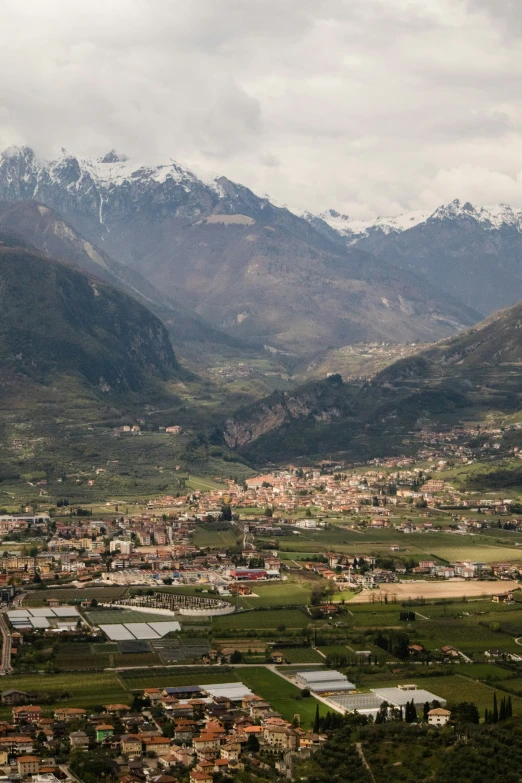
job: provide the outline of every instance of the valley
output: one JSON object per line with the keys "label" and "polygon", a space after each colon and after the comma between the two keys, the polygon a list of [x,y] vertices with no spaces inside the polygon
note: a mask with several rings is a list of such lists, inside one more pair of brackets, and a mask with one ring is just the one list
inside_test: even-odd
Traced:
{"label": "valley", "polygon": [[[493,226],[488,213],[459,205],[409,224],[405,219],[348,229],[342,221],[298,216],[222,177],[206,183],[177,164],[135,170],[115,153],[95,162],[67,155],[44,165],[26,148],[0,157],[0,435],[0,578],[3,693],[0,718],[15,721],[21,740],[6,729],[15,764],[25,771],[23,752],[33,752],[40,771],[48,753],[60,754],[66,773],[86,783],[99,762],[112,782],[145,766],[154,783],[216,783],[220,778],[277,781],[281,772],[320,781],[338,741],[351,759],[351,781],[363,754],[366,772],[399,782],[412,780],[403,750],[405,732],[415,731],[411,753],[436,732],[451,764],[457,731],[489,741],[522,717],[522,564],[521,367],[520,303],[482,319],[502,298],[461,297],[457,265],[426,268],[387,248],[414,240],[433,246],[433,231],[458,231],[471,223],[478,245],[506,226],[505,213]],[[426,752],[416,763],[427,781],[445,768]],[[383,777],[383,752],[393,755],[395,777]],[[67,739],[43,729],[62,719]]]}

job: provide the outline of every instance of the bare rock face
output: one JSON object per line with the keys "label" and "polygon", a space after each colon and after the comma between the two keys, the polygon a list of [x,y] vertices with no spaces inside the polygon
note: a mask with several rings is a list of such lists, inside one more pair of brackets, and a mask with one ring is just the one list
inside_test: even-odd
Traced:
{"label": "bare rock face", "polygon": [[317,422],[328,422],[342,415],[343,406],[343,384],[340,376],[332,376],[325,381],[308,384],[291,393],[276,393],[262,401],[240,411],[232,418],[224,422],[223,435],[226,444],[231,448],[240,449],[257,440],[263,436],[281,429],[284,425],[308,419]]}

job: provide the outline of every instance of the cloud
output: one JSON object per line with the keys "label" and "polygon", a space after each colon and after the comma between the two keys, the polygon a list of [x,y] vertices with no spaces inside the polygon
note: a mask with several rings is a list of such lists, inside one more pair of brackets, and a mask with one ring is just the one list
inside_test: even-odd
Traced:
{"label": "cloud", "polygon": [[24,142],[46,156],[63,146],[79,154],[101,155],[113,147],[143,163],[175,159],[199,172],[219,172],[283,203],[316,211],[331,207],[361,217],[441,204],[456,197],[481,203],[500,199],[522,207],[519,165],[522,119],[519,85],[522,75],[522,11],[509,0],[192,0],[45,0],[4,0],[0,33],[0,146]]}

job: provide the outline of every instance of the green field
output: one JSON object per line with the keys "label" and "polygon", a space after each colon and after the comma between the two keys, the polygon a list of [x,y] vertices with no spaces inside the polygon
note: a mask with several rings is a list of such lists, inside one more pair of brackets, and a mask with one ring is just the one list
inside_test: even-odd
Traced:
{"label": "green field", "polygon": [[324,659],[322,655],[312,648],[275,648],[273,651],[281,653],[289,664],[295,664],[320,663],[324,664]]}
{"label": "green field", "polygon": [[91,624],[96,625],[115,624],[141,622],[164,622],[169,619],[166,615],[139,612],[131,609],[100,609],[86,612],[86,617]]}
{"label": "green field", "polygon": [[45,604],[48,599],[57,599],[65,603],[71,604],[86,601],[90,601],[94,598],[100,602],[115,600],[124,596],[127,591],[126,587],[117,587],[83,588],[47,588],[43,590],[30,592],[24,597],[23,606],[41,606]]}
{"label": "green field", "polygon": [[[94,673],[64,673],[48,675],[44,674],[10,675],[3,678],[3,687],[7,689],[12,688],[24,691],[35,691],[52,695],[64,706],[88,707],[113,703],[128,703],[130,696],[128,689],[124,685],[116,672],[96,672]],[[2,707],[0,711],[0,715],[10,714],[10,707]],[[70,694],[65,700],[59,699],[60,695],[65,692]]]}
{"label": "green field", "polygon": [[417,621],[410,633],[410,638],[413,642],[422,644],[429,650],[435,650],[447,645],[452,645],[470,657],[483,657],[486,650],[497,649],[512,653],[520,653],[522,649],[514,640],[512,635],[493,629],[489,626],[489,621],[479,625],[474,618],[453,619],[449,618],[441,618],[436,620],[422,621]]}
{"label": "green field", "polygon": [[310,603],[311,589],[311,583],[301,583],[286,581],[287,582],[267,583],[252,584],[251,588],[257,597],[253,596],[246,596],[240,599],[240,603],[243,608],[253,608],[288,605],[307,605]]}
{"label": "green field", "polygon": [[[423,685],[418,684],[419,687],[425,687],[429,690],[446,699],[448,703],[453,703],[466,701],[476,703],[483,718],[485,709],[491,710],[493,705],[493,696],[496,691],[497,699],[501,699],[505,694],[495,688],[478,681],[457,674],[452,677],[435,678],[423,681]],[[512,695],[513,711],[514,715],[522,715],[522,699]]]}
{"label": "green field", "polygon": [[194,529],[193,544],[200,548],[227,549],[234,547],[237,543],[238,537],[238,531],[233,529],[225,530],[211,530],[200,525],[196,525]]}
{"label": "green field", "polygon": [[196,685],[234,682],[238,682],[241,678],[236,670],[220,667],[210,667],[191,669],[183,669],[176,667],[169,669],[161,668],[156,670],[142,671],[135,670],[121,673],[121,681],[129,691],[141,690],[145,688],[154,687],[164,688],[185,685]]}
{"label": "green field", "polygon": [[[522,548],[515,548],[515,538],[504,536],[497,536],[493,542],[491,535],[481,534],[470,536],[457,536],[446,533],[427,532],[417,536],[407,536],[394,530],[352,529],[347,524],[347,520],[341,520],[341,524],[333,524],[327,529],[300,531],[298,536],[283,536],[278,539],[281,557],[291,559],[302,558],[306,559],[307,555],[322,553],[333,550],[339,552],[357,555],[374,555],[389,556],[391,544],[398,544],[400,548],[399,557],[406,556],[417,559],[434,558],[441,562],[453,562],[464,559],[480,560],[487,563],[505,561],[522,561]],[[451,518],[444,518],[439,521],[448,523]]]}
{"label": "green field", "polygon": [[345,656],[349,659],[355,659],[354,653],[346,646],[339,644],[335,645],[330,645],[320,646],[318,649],[326,656],[332,655],[341,656]]}
{"label": "green field", "polygon": [[324,715],[328,710],[327,706],[312,697],[306,698],[300,697],[300,690],[294,685],[268,669],[261,667],[253,667],[245,668],[237,667],[235,671],[243,683],[255,693],[270,703],[273,707],[285,720],[292,721],[295,714],[299,714],[302,728],[307,729],[312,728],[317,706],[319,705],[320,714]]}
{"label": "green field", "polygon": [[207,477],[191,475],[188,479],[185,480],[185,486],[191,489],[203,491],[214,490],[222,490],[227,488],[225,484],[219,483]]}
{"label": "green field", "polygon": [[465,546],[460,540],[459,545],[449,547],[433,542],[430,548],[430,553],[442,560],[449,562],[453,562],[470,559],[486,563],[505,562],[522,562],[522,548],[518,548],[506,546],[495,546],[479,544],[474,544],[474,537],[467,537]]}
{"label": "green field", "polygon": [[229,630],[250,629],[272,629],[276,630],[279,626],[285,626],[286,629],[293,629],[304,628],[312,622],[311,617],[298,609],[284,609],[280,610],[250,611],[242,613],[220,617],[213,618],[213,629],[218,632]]}

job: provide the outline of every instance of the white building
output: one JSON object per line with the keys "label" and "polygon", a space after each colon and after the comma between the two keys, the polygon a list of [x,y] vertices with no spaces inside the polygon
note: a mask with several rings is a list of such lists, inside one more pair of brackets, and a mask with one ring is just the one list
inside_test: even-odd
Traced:
{"label": "white building", "polygon": [[118,551],[122,554],[129,555],[132,551],[132,542],[123,540],[114,540],[110,542],[109,549],[111,553]]}
{"label": "white building", "polygon": [[428,711],[428,721],[429,725],[439,726],[443,726],[447,724],[450,718],[451,714],[449,710],[442,708],[436,708]]}

